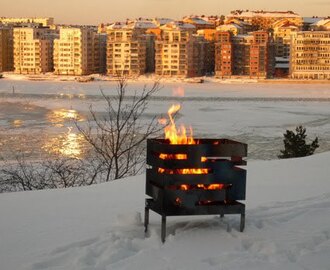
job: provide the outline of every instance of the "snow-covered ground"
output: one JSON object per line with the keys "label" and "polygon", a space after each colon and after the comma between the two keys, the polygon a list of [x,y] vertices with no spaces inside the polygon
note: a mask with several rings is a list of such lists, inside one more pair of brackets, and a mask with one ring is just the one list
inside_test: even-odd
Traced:
{"label": "snow-covered ground", "polygon": [[248,163],[247,210],[246,230],[242,233],[237,231],[239,216],[227,216],[222,220],[216,216],[174,217],[168,218],[168,236],[164,246],[160,240],[160,217],[151,211],[149,233],[145,235],[141,219],[144,207],[144,175],[89,187],[4,194],[0,194],[0,268],[5,270],[40,269],[60,270],[156,269],[169,270],[232,269],[275,270],[330,270],[330,197],[329,168],[330,152],[303,158],[289,160],[253,161]]}
{"label": "snow-covered ground", "polygon": [[[227,216],[222,220],[216,216],[174,217],[168,218],[168,237],[164,246],[160,240],[160,216],[151,212],[149,233],[145,235],[141,219],[144,207],[144,175],[89,187],[59,190],[51,190],[0,194],[0,270],[34,270],[46,269],[55,270],[164,269],[169,270],[199,269],[308,270],[330,270],[330,197],[329,168],[330,151],[305,158],[285,160],[248,161],[247,216],[245,233],[237,232],[239,216]],[[179,82],[166,82],[151,102],[144,118],[164,114],[172,102],[184,102],[178,121],[192,126],[197,136],[220,137],[232,137],[249,143],[250,156],[259,159],[274,158],[279,149],[283,132],[288,128],[292,129],[299,124],[306,126],[309,135],[320,137],[322,151],[330,150],[330,87],[326,84],[290,84],[234,83],[229,80],[226,84],[208,81],[204,84],[191,84]],[[83,120],[90,105],[101,114],[104,110],[99,88],[103,88],[107,94],[114,94],[114,82],[94,82],[85,84],[73,82],[37,82],[14,76],[10,79],[0,80],[0,138],[9,144],[9,137],[21,145],[40,146],[33,140],[51,134],[55,137],[73,126],[67,118],[61,118],[61,113],[73,109]],[[185,98],[172,98],[172,92],[185,89]],[[142,87],[143,81],[130,83],[130,89]]]}
{"label": "snow-covered ground", "polygon": [[[249,159],[272,159],[276,157],[282,147],[283,132],[287,129],[293,129],[300,124],[304,125],[310,138],[319,137],[320,145],[319,152],[330,151],[330,84],[282,84],[260,83],[234,83],[228,80],[226,84],[208,80],[203,84],[197,84],[181,82],[161,82],[162,88],[152,99],[144,118],[149,119],[154,116],[164,114],[172,103],[177,102],[183,103],[177,122],[192,126],[195,135],[199,137],[228,137],[249,143]],[[3,142],[2,148],[9,145],[13,150],[22,147],[29,148],[33,150],[48,149],[50,142],[62,140],[69,128],[73,132],[73,125],[69,118],[61,118],[55,114],[64,110],[75,110],[82,119],[88,116],[89,105],[93,105],[93,109],[101,114],[105,111],[104,103],[100,95],[100,87],[109,95],[115,95],[115,82],[96,81],[88,83],[81,83],[70,81],[26,81],[16,75],[11,79],[0,79],[0,137]],[[136,89],[142,89],[145,83],[151,84],[151,80],[129,82],[129,95]],[[185,91],[185,97],[172,97],[176,93],[180,93],[180,89]]]}

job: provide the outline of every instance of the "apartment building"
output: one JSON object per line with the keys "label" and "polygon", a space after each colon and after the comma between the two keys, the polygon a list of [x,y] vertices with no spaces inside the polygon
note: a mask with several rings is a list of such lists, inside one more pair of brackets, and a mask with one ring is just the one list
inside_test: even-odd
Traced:
{"label": "apartment building", "polygon": [[292,37],[291,51],[290,68],[290,74],[292,78],[297,79],[325,79],[330,80],[330,31],[306,31],[294,33]]}
{"label": "apartment building", "polygon": [[152,72],[154,67],[154,34],[146,34],[148,29],[157,29],[156,25],[150,21],[135,21],[130,23],[117,23],[110,25],[107,29],[107,74],[116,76],[118,75],[139,76],[147,72]]}
{"label": "apartment building", "polygon": [[215,75],[222,78],[234,76],[246,76],[252,78],[265,78],[272,77],[274,73],[275,58],[274,57],[274,44],[268,33],[264,31],[257,31],[247,35],[238,35],[234,36],[232,32],[226,31],[228,32],[219,32],[216,34],[215,53]]}
{"label": "apartment building", "polygon": [[53,42],[56,37],[56,32],[46,27],[40,27],[36,28],[30,27],[25,28],[14,28],[14,68],[16,73],[25,74],[38,74],[53,71]]}
{"label": "apartment building", "polygon": [[233,74],[233,67],[234,63],[233,52],[233,33],[229,31],[225,31],[225,32],[220,31],[216,33],[215,42],[215,76],[220,77],[231,77]]}
{"label": "apartment building", "polygon": [[285,19],[301,28],[303,24],[303,18],[298,14],[291,11],[252,11],[234,10],[230,14],[226,16],[226,20],[237,19],[245,22],[253,26],[254,30],[267,30],[271,29],[274,23],[279,20]]}
{"label": "apartment building", "polygon": [[289,20],[285,19],[277,21],[273,24],[272,30],[273,28],[272,34],[273,34],[275,50],[275,57],[276,61],[275,66],[275,77],[285,77],[285,78],[289,76],[289,61],[290,57],[291,37],[293,33],[300,31],[300,26],[296,25]]}
{"label": "apartment building", "polygon": [[155,42],[156,55],[155,72],[157,75],[164,76],[171,76],[188,77],[201,76],[205,74],[205,69],[206,47],[208,43],[203,36],[195,35],[196,29],[194,25],[176,21],[167,24],[161,27],[161,34]]}
{"label": "apartment building", "polygon": [[207,16],[201,15],[203,16],[199,16],[204,20],[205,20],[210,23],[214,25],[214,27],[216,27],[223,24],[224,22],[225,16],[221,15],[222,16],[215,15]]}
{"label": "apartment building", "polygon": [[275,45],[275,56],[277,57],[288,58],[290,57],[290,53],[291,35],[294,33],[299,31],[299,27],[288,20],[287,19],[283,19],[273,24],[273,33]]}
{"label": "apartment building", "polygon": [[228,32],[226,31],[232,32],[236,37],[236,35],[245,34],[244,28],[239,25],[235,23],[227,23],[229,24],[224,24],[217,27],[216,30],[219,32]]}
{"label": "apartment building", "polygon": [[0,72],[7,71],[12,71],[13,69],[13,29],[9,27],[1,27],[0,25]]}
{"label": "apartment building", "polygon": [[200,29],[202,30],[197,30],[197,35],[204,37],[204,38],[207,42],[205,45],[206,50],[205,51],[205,56],[204,60],[205,72],[208,74],[212,74],[214,73],[215,65],[215,37],[216,29]]}
{"label": "apartment building", "polygon": [[182,21],[185,23],[194,25],[196,28],[196,30],[207,29],[214,29],[215,27],[216,26],[212,23],[207,21],[200,17],[196,16],[190,16],[188,17],[184,17]]}
{"label": "apartment building", "polygon": [[164,25],[173,21],[175,20],[168,18],[155,18],[151,21],[158,27],[160,27]]}
{"label": "apartment building", "polygon": [[0,24],[28,24],[30,23],[40,25],[45,27],[49,26],[54,25],[54,18],[50,17],[38,18],[34,17],[36,18],[30,17],[32,18],[25,17],[27,18],[12,18],[0,17]]}
{"label": "apartment building", "polygon": [[84,27],[61,27],[59,38],[54,40],[54,73],[60,75],[86,75],[96,73],[105,73],[106,34],[98,34],[94,28]]}
{"label": "apartment building", "polygon": [[[228,19],[228,18],[224,21],[224,25],[232,25],[238,28],[238,27],[241,28],[236,30],[239,32],[243,32],[243,34],[247,34],[246,33],[255,31],[258,27],[247,22],[236,18],[232,18]],[[228,31],[227,29],[223,29],[223,31]]]}

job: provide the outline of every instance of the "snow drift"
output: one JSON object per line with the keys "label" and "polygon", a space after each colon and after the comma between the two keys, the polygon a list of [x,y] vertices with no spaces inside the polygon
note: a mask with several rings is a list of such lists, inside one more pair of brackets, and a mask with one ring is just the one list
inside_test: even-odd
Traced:
{"label": "snow drift", "polygon": [[168,237],[164,246],[160,240],[160,217],[151,211],[149,233],[145,236],[141,217],[144,207],[144,175],[103,184],[83,188],[0,194],[0,253],[1,269],[28,269],[32,270],[43,269],[97,270],[116,269],[261,269],[284,269],[288,270],[305,269],[329,269],[330,261],[330,199],[329,166],[330,152],[308,157],[289,160],[253,161],[248,164],[247,215],[245,233],[237,232],[238,216],[227,216],[222,220],[216,216],[172,217],[168,219]]}

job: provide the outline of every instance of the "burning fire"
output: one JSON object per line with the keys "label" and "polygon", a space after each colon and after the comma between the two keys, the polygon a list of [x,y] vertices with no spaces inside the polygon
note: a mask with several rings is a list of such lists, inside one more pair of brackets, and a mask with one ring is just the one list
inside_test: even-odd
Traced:
{"label": "burning fire", "polygon": [[179,186],[179,190],[189,190],[194,189],[211,190],[217,190],[222,189],[224,188],[224,184],[208,184],[210,185],[205,184],[201,184],[193,185],[184,184]]}
{"label": "burning fire", "polygon": [[[187,135],[187,130],[183,124],[177,129],[173,116],[176,113],[181,109],[181,104],[177,104],[171,106],[168,111],[169,120],[169,124],[164,128],[165,135],[165,139],[169,140],[170,144],[178,145],[179,144],[186,145],[199,144],[193,138],[193,133],[191,126],[189,129],[189,135]],[[176,174],[205,174],[209,173],[209,169],[184,169],[170,170],[166,170],[162,168],[159,168],[159,173]],[[158,157],[165,160],[167,159],[186,160],[188,155],[184,154],[169,154],[161,153]],[[166,119],[160,119],[159,123],[167,123]]]}
{"label": "burning fire", "polygon": [[[188,145],[199,144],[199,140],[195,140],[193,137],[193,133],[191,128],[188,129],[188,132],[184,125],[177,127],[174,121],[174,116],[182,107],[178,104],[170,107],[168,111],[168,119],[160,119],[159,123],[165,126],[164,130],[165,134],[165,139],[168,140],[169,144],[180,145]],[[168,189],[173,190],[187,191],[196,190],[207,191],[216,190],[221,190],[229,188],[228,184],[222,184],[218,183],[210,184],[190,184],[189,182],[184,184],[167,186]],[[173,168],[158,168],[158,174],[173,174],[202,175],[211,174],[212,170],[209,168]],[[187,153],[159,153],[158,157],[163,160],[187,160],[188,162],[189,157]],[[209,164],[214,161],[212,158],[201,156],[199,161],[202,163]],[[185,203],[181,197],[176,197],[173,203],[178,206],[180,206]],[[200,205],[207,205],[218,202],[207,200],[205,201],[198,201],[197,204]],[[181,161],[177,161],[177,165],[179,165]],[[187,147],[183,147],[184,150]]]}
{"label": "burning fire", "polygon": [[[174,120],[173,115],[178,112],[182,107],[178,104],[176,105],[172,105],[168,111],[169,121],[168,125],[164,129],[165,135],[165,139],[169,140],[170,144],[181,145],[189,145],[198,144],[199,142],[193,139],[193,133],[191,128],[189,128],[189,135],[184,125],[181,125],[178,129]],[[202,174],[208,174],[211,170],[207,168],[194,168],[174,169],[170,169],[158,168],[158,173],[171,174],[191,174],[195,175]],[[203,184],[191,185],[187,184],[183,184],[173,189],[186,190],[196,189],[211,190],[217,190],[225,188],[223,184],[208,184],[210,185]],[[160,159],[167,160],[171,159],[180,160],[184,160],[188,159],[187,154],[170,154],[162,153],[158,155]],[[160,119],[160,124],[167,124],[167,119]],[[205,162],[208,160],[207,157],[202,157],[200,162]]]}
{"label": "burning fire", "polygon": [[[178,112],[181,108],[181,104],[177,104],[171,106],[168,111],[169,120],[169,124],[164,128],[165,135],[165,139],[168,139],[170,142],[170,144],[196,144],[196,142],[193,138],[193,133],[191,127],[189,129],[190,134],[188,137],[187,132],[187,131],[184,125],[182,125],[177,129],[176,125],[174,121],[173,115]],[[167,123],[167,119],[160,119],[158,122],[162,124]]]}
{"label": "burning fire", "polygon": [[[170,169],[158,168],[158,172],[160,173],[171,174],[207,174],[211,171],[208,169],[197,169],[193,168],[181,169]],[[165,154],[160,154],[163,155],[167,155]]]}

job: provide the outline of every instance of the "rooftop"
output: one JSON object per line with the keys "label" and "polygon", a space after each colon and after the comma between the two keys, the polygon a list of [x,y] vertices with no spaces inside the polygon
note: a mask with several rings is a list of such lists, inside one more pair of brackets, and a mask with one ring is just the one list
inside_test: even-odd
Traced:
{"label": "rooftop", "polygon": [[321,19],[317,21],[312,24],[314,26],[326,26],[326,25],[330,26],[330,18],[324,18],[326,19]]}
{"label": "rooftop", "polygon": [[167,29],[184,30],[192,30],[197,28],[192,24],[186,23],[185,23],[182,21],[173,21],[169,23],[168,23],[161,27],[161,29]]}
{"label": "rooftop", "polygon": [[321,20],[322,20],[322,18],[316,17],[303,17],[303,22],[309,24],[313,24]]}
{"label": "rooftop", "polygon": [[299,17],[301,16],[296,13],[295,13],[292,11],[265,11],[261,10],[253,11],[245,10],[247,11],[238,10],[234,10],[236,11],[231,11],[231,13],[227,16],[230,17],[277,17],[281,18],[286,17],[290,18],[295,17]]}
{"label": "rooftop", "polygon": [[109,29],[145,29],[158,28],[156,24],[150,21],[145,21],[135,20],[137,21],[129,22],[117,22],[112,24],[107,27]]}
{"label": "rooftop", "polygon": [[190,20],[194,22],[192,23],[198,24],[211,25],[213,24],[199,17],[195,16],[190,16],[192,17],[188,16],[190,17],[185,17],[184,20]]}

